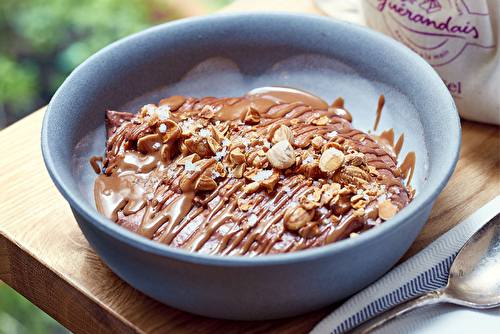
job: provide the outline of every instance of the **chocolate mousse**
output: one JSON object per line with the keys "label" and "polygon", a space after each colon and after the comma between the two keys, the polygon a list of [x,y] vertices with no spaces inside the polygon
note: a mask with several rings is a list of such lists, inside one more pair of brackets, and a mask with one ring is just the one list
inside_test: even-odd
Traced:
{"label": "chocolate mousse", "polygon": [[403,173],[397,166],[397,156],[385,145],[379,145],[374,138],[352,126],[350,114],[344,109],[342,98],[329,105],[322,99],[305,91],[283,87],[262,87],[236,98],[200,98],[173,96],[145,106],[136,114],[108,110],[106,114],[107,146],[101,172],[95,183],[95,200],[98,211],[124,228],[150,239],[178,248],[212,254],[252,256],[296,251],[317,247],[355,236],[388,220],[412,200],[412,192],[403,182]]}

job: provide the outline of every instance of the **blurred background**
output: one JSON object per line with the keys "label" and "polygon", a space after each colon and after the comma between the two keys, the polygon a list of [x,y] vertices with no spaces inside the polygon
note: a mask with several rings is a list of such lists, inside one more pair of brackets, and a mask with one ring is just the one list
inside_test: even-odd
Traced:
{"label": "blurred background", "polygon": [[[215,11],[235,0],[43,0],[0,0],[0,130],[46,105],[62,82],[77,66],[91,55],[105,46],[121,38],[154,25],[185,17],[204,15]],[[68,331],[7,285],[0,281],[0,334],[19,334],[68,333]]]}
{"label": "blurred background", "polygon": [[116,40],[151,26],[180,18],[211,13],[233,1],[230,0],[50,0],[0,0],[0,130],[32,112],[46,105],[56,90],[73,69],[95,52]]}

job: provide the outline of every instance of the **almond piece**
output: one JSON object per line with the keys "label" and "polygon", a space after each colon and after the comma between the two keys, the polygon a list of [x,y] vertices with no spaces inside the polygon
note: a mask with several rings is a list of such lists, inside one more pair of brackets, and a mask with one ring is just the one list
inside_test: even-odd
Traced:
{"label": "almond piece", "polygon": [[365,154],[358,152],[354,153],[352,153],[345,156],[345,164],[354,166],[367,165],[367,159],[365,155]]}
{"label": "almond piece", "polygon": [[334,148],[331,148],[323,152],[319,161],[319,167],[321,171],[326,172],[333,172],[340,168],[344,162],[344,155],[341,151]]}
{"label": "almond piece", "polygon": [[250,106],[249,105],[246,109],[245,107],[244,114],[245,114],[244,121],[245,124],[256,124],[260,122],[260,116],[256,109]]}
{"label": "almond piece", "polygon": [[329,120],[329,119],[326,115],[321,117],[317,119],[316,119],[312,122],[315,126],[316,125],[322,126],[328,124]]}
{"label": "almond piece", "polygon": [[388,200],[383,200],[378,203],[378,205],[379,217],[383,219],[383,220],[387,220],[393,217],[397,212],[397,208]]}
{"label": "almond piece", "polygon": [[237,165],[242,164],[246,162],[245,154],[243,153],[239,147],[236,148],[230,152],[230,160]]}
{"label": "almond piece", "polygon": [[205,105],[202,109],[199,115],[200,115],[200,117],[208,119],[212,118],[214,116],[215,112],[212,106],[209,105]]}
{"label": "almond piece", "polygon": [[197,181],[196,180],[195,189],[196,189],[200,191],[208,191],[213,190],[217,188],[217,183],[211,178],[205,175],[201,175],[203,176],[199,177]]}
{"label": "almond piece", "polygon": [[220,150],[221,146],[215,139],[211,137],[207,137],[206,139],[209,147],[211,151],[215,154],[216,152]]}
{"label": "almond piece", "polygon": [[295,162],[295,152],[292,146],[288,140],[283,140],[272,146],[272,147],[267,153],[267,158],[273,167],[280,169],[286,169],[292,166]]}
{"label": "almond piece", "polygon": [[201,160],[201,158],[198,154],[194,153],[181,159],[177,162],[177,165],[185,165],[186,161],[188,161],[192,163],[196,162],[200,160]]}
{"label": "almond piece", "polygon": [[311,142],[312,147],[316,150],[318,150],[322,147],[324,143],[324,139],[320,136],[315,136]]}
{"label": "almond piece", "polygon": [[234,168],[233,173],[234,177],[240,179],[238,178],[242,178],[244,173],[246,169],[246,164],[239,164],[241,165],[238,165]]}
{"label": "almond piece", "polygon": [[260,182],[253,182],[251,183],[246,185],[243,189],[244,192],[247,193],[247,194],[256,192],[260,187]]}

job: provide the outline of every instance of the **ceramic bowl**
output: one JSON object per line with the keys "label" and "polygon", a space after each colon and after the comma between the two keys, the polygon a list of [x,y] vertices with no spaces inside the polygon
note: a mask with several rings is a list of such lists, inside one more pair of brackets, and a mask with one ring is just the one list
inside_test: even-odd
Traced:
{"label": "ceramic bowl", "polygon": [[[259,320],[293,316],[317,310],[345,298],[370,284],[390,269],[407,251],[424,225],[436,198],[447,182],[457,162],[460,144],[460,122],[453,100],[439,76],[422,58],[401,44],[370,29],[321,16],[275,12],[220,14],[180,20],[153,27],[111,44],[88,59],[71,74],[55,94],[45,114],[42,131],[42,149],[46,166],[55,184],[69,204],[80,227],[93,249],[114,272],[129,284],[158,301],[182,310],[210,317],[244,320]],[[376,133],[393,128],[396,138],[405,134],[401,157],[413,150],[417,161],[411,185],[416,191],[416,198],[393,218],[357,237],[322,247],[288,254],[247,257],[205,255],[177,249],[151,241],[117,226],[96,211],[91,190],[96,176],[89,162],[90,157],[103,155],[105,147],[104,109],[126,110],[144,102],[157,103],[161,95],[177,93],[194,96],[240,96],[255,86],[290,86],[307,90],[323,98],[329,103],[341,95],[354,119],[353,124],[363,131]],[[373,131],[379,94],[385,94],[386,101],[377,130]]]}

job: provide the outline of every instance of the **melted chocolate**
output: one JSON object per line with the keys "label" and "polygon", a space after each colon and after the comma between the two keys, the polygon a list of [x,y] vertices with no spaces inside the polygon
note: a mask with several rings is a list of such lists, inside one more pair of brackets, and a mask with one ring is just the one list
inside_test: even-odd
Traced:
{"label": "melted chocolate", "polygon": [[[397,169],[397,152],[390,148],[393,135],[381,145],[368,135],[352,127],[352,117],[343,107],[343,99],[338,99],[330,106],[320,98],[304,91],[283,87],[263,87],[251,91],[241,98],[196,98],[175,96],[161,100],[158,106],[146,105],[136,115],[107,111],[108,142],[102,170],[95,183],[95,198],[98,211],[118,224],[145,237],[180,248],[214,254],[253,255],[289,252],[323,245],[354,236],[383,222],[379,214],[379,203],[386,200],[399,211],[411,200],[412,194],[402,183],[408,172]],[[270,163],[266,155],[283,125],[291,130],[295,162],[288,169],[280,169]],[[324,171],[319,164],[322,153],[328,149],[342,152],[345,161],[336,171]],[[414,155],[403,163],[406,168],[414,162]],[[301,218],[299,226],[294,225],[292,220]],[[313,139],[322,145],[312,145]],[[245,166],[244,173],[238,172]]]}

